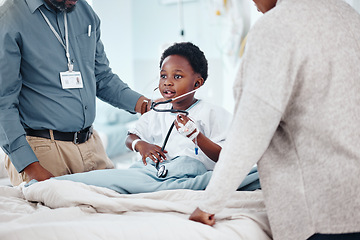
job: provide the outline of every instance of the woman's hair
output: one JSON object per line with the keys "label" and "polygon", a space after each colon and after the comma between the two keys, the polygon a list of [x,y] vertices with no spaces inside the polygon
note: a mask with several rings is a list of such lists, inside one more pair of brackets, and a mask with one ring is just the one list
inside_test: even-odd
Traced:
{"label": "woman's hair", "polygon": [[180,43],[176,43],[171,46],[164,51],[161,57],[160,62],[160,69],[165,58],[171,55],[179,55],[185,57],[189,62],[195,73],[199,73],[205,82],[208,76],[208,63],[206,58],[203,52],[197,46],[190,42],[182,42]]}

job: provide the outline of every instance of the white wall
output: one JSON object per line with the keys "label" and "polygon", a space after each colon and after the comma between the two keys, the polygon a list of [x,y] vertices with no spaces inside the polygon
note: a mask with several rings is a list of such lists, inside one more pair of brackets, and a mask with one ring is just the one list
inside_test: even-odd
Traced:
{"label": "white wall", "polygon": [[[190,41],[197,45],[205,54],[209,63],[209,77],[204,86],[197,95],[217,103],[222,104],[222,89],[224,85],[224,81],[222,78],[222,69],[221,52],[216,42],[220,27],[212,18],[210,11],[209,1],[198,1],[184,2],[183,9],[184,38],[180,34],[181,30],[178,4],[162,4],[157,0],[137,0],[133,2],[134,44],[134,64],[135,88],[147,94],[151,94],[152,89],[158,84],[159,68],[159,61],[162,51],[168,46],[175,42],[184,41]],[[218,97],[217,93],[220,93]]]}
{"label": "white wall", "polygon": [[98,14],[101,21],[101,29],[102,33],[101,38],[104,44],[106,53],[109,59],[113,72],[117,73],[120,77],[120,78],[131,86],[134,86],[133,75],[134,64],[133,57],[133,35],[132,12],[132,0],[92,0],[92,5],[97,14]]}
{"label": "white wall", "polygon": [[[180,35],[180,21],[177,0],[92,0],[93,6],[102,21],[102,38],[111,66],[115,72],[134,89],[148,97],[152,97],[152,90],[157,86],[159,71],[159,57],[165,46],[174,42],[183,41],[190,41],[199,46],[204,52],[209,62],[209,77],[206,83],[197,94],[197,96],[221,105],[231,111],[233,110],[233,101],[232,86],[238,63],[237,46],[241,40],[239,36],[243,36],[262,14],[258,12],[252,0],[228,0],[228,8],[222,7],[224,0],[184,0],[183,7],[183,25],[185,32],[184,39]],[[344,0],[352,5],[355,9],[360,10],[360,0]],[[215,10],[220,10],[220,17],[215,14]],[[175,4],[162,4],[169,1]]]}
{"label": "white wall", "polygon": [[[146,96],[151,97],[153,89],[157,86],[159,73],[159,61],[162,51],[170,44],[181,41],[190,41],[199,46],[204,51],[209,63],[209,77],[204,86],[197,94],[197,96],[220,105],[224,105],[224,92],[230,91],[232,97],[232,79],[224,79],[223,72],[224,68],[223,64],[222,37],[222,19],[216,16],[212,0],[200,0],[184,1],[183,6],[183,25],[185,33],[184,38],[180,34],[180,21],[178,4],[163,4],[161,0],[93,0],[93,6],[102,21],[102,38],[112,68],[119,76],[133,88]],[[227,106],[231,112],[233,106]]]}

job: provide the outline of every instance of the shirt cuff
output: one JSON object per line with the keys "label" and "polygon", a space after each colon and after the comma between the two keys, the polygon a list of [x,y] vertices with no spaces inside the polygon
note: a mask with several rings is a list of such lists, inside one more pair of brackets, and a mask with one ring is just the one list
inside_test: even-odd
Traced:
{"label": "shirt cuff", "polygon": [[26,141],[26,145],[24,145],[20,147],[13,151],[8,155],[12,163],[16,169],[19,173],[23,171],[27,166],[34,162],[37,162],[38,160],[35,154],[28,143]]}
{"label": "shirt cuff", "polygon": [[121,106],[118,106],[130,112],[135,114],[136,113],[135,108],[137,103],[139,99],[142,95],[130,89],[129,89],[124,92],[120,93],[122,94]]}

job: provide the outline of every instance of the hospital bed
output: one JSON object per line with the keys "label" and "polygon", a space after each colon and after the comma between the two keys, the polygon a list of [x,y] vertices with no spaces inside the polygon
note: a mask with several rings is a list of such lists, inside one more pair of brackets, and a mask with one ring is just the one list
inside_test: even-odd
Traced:
{"label": "hospital bed", "polygon": [[188,190],[184,189],[159,191],[151,193],[131,194],[120,194],[110,189],[87,185],[82,183],[51,179],[25,187],[24,184],[16,187],[11,187],[7,178],[3,178],[9,184],[0,184],[0,240],[20,239],[33,240],[60,240],[64,239],[68,240],[117,239],[133,240],[146,239],[214,239],[271,240],[271,233],[266,213],[261,190],[251,191],[236,191],[227,202],[226,208],[220,213],[216,215],[217,223],[212,227],[188,220],[189,216],[196,207],[198,201],[202,198],[203,191]]}
{"label": "hospital bed", "polygon": [[64,239],[68,240],[117,239],[133,240],[144,239],[220,239],[267,240],[271,239],[271,233],[266,213],[261,190],[251,191],[238,191],[228,200],[226,208],[220,213],[216,215],[217,219],[216,225],[212,227],[188,220],[189,216],[196,207],[198,200],[202,197],[203,191],[188,190],[184,189],[159,191],[151,193],[133,194],[120,194],[110,189],[87,185],[82,183],[51,179],[25,187],[24,184],[12,188],[7,177],[3,176],[0,180],[0,240],[22,239],[31,240],[60,240]]}
{"label": "hospital bed", "polygon": [[150,193],[123,195],[106,188],[97,187],[69,181],[62,181],[51,179],[26,187],[22,185],[16,187],[0,186],[0,239],[4,240],[19,239],[35,240],[64,239],[68,240],[95,239],[124,239],[128,240],[149,239],[232,239],[230,240],[241,239],[268,240],[272,238],[261,191],[237,191],[227,202],[226,208],[216,216],[218,222],[212,227],[188,220],[189,216],[197,205],[198,200],[202,197],[203,191],[198,191],[181,189],[177,190],[168,190]]}
{"label": "hospital bed", "polygon": [[[77,182],[61,181],[53,179],[34,184],[28,187],[22,185],[12,188],[2,165],[0,171],[0,199],[0,240],[20,239],[33,240],[64,239],[68,240],[117,239],[133,240],[144,239],[167,239],[220,239],[267,240],[271,239],[271,233],[266,213],[261,190],[251,191],[236,191],[227,202],[226,208],[220,213],[216,215],[217,223],[212,227],[188,220],[189,216],[196,207],[198,201],[202,198],[203,191],[188,190],[184,189],[159,191],[151,193],[131,194],[120,194],[110,189],[87,185]],[[125,131],[123,127],[124,122],[119,122],[121,118],[117,115],[112,115],[112,119],[106,115],[106,122],[98,118],[97,124],[99,133],[105,133],[105,143],[109,154],[119,161],[134,155],[122,149],[117,149],[117,152],[113,152],[110,143],[106,141],[119,142],[110,140],[112,136],[106,134],[114,131],[103,131],[113,128],[121,132]],[[124,124],[130,123],[136,119],[130,118]],[[0,151],[1,161],[4,153]],[[120,166],[125,168],[127,164]]]}

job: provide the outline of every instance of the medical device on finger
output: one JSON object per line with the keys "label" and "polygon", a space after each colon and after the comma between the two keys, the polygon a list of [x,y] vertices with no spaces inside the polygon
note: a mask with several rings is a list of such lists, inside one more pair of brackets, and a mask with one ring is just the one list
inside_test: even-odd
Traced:
{"label": "medical device on finger", "polygon": [[[186,115],[190,114],[185,110],[179,110],[171,108],[172,109],[158,109],[155,107],[162,104],[166,104],[177,100],[196,91],[198,89],[194,89],[194,90],[169,100],[157,102],[152,102],[151,105],[151,109],[157,112],[161,112],[182,113]],[[192,141],[199,133],[199,132],[196,127],[195,123],[191,121],[188,121],[185,125],[178,123],[180,126],[179,132],[181,131],[184,133],[179,133],[186,136],[187,138],[189,133],[191,134],[195,129],[196,131],[190,136],[195,135],[194,138],[190,138]],[[155,166],[158,172],[157,171],[157,176],[160,178],[165,178],[167,175],[168,171],[164,165],[159,166],[159,161],[157,161]],[[162,146],[161,151],[164,151],[166,145],[169,137],[174,127],[175,123],[175,121],[173,121],[169,129],[165,138]],[[196,155],[198,152],[197,145],[197,141],[195,151]],[[189,128],[194,129],[190,132]],[[187,131],[188,133],[188,134],[184,135]]]}
{"label": "medical device on finger", "polygon": [[177,122],[180,127],[178,130],[178,131],[181,135],[190,139],[191,140],[192,140],[198,136],[199,132],[197,129],[195,122],[191,121],[188,121],[185,125],[179,122]]}

